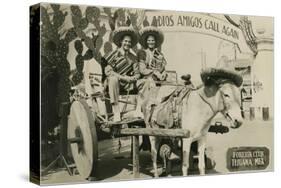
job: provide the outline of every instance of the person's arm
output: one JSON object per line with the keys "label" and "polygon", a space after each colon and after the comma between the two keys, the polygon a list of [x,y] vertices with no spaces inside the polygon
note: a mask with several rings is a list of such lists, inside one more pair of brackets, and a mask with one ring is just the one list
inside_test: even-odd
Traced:
{"label": "person's arm", "polygon": [[133,69],[134,73],[133,78],[134,80],[138,80],[140,78],[140,74],[139,65],[137,62],[133,64]]}
{"label": "person's arm", "polygon": [[140,63],[139,61],[139,70],[140,74],[145,76],[149,75],[153,73],[153,70],[146,67],[148,66],[144,63],[146,62],[141,61]]}
{"label": "person's arm", "polygon": [[157,49],[157,54],[155,58],[157,60],[155,61],[159,61],[156,63],[161,65],[159,68],[159,72],[162,73],[165,71],[165,66],[166,68],[167,63],[166,59],[165,59],[163,54],[159,51]]}
{"label": "person's arm", "polygon": [[115,51],[111,52],[111,53],[107,55],[108,56],[102,59],[104,59],[103,64],[104,68],[105,66],[104,71],[104,73],[106,77],[113,76],[117,76],[119,80],[120,79],[124,79],[121,77],[123,76],[119,74],[114,71],[112,66],[108,64],[109,59],[115,58],[116,57],[118,52],[116,51]]}
{"label": "person's arm", "polygon": [[152,69],[148,69],[146,63],[146,52],[144,50],[140,50],[139,52],[138,50],[137,58],[139,65],[139,71],[140,75],[144,75],[145,76],[149,75],[153,73],[153,70]]}
{"label": "person's arm", "polygon": [[163,63],[161,69],[162,67],[161,72],[161,73],[165,71],[165,66],[166,68],[167,62],[166,60],[163,56]]}
{"label": "person's arm", "polygon": [[133,80],[133,78],[129,78],[131,77],[125,75],[121,75],[115,72],[111,66],[109,65],[108,64],[105,68],[105,74],[108,78],[109,76],[113,76],[117,77],[120,81],[121,80],[128,82],[132,82],[130,81]]}

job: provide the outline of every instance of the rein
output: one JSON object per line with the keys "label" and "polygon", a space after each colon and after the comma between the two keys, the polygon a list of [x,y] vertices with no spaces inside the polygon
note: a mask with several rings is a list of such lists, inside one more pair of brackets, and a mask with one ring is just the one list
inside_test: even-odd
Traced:
{"label": "rein", "polygon": [[[224,99],[223,94],[221,90],[219,90],[220,93],[222,98],[223,104],[224,109],[221,111],[225,118],[228,119],[233,122],[233,119],[232,118],[227,111],[226,103]],[[199,93],[197,93],[200,97],[202,100],[203,101],[208,105],[214,114],[216,113],[216,112],[210,103]]]}

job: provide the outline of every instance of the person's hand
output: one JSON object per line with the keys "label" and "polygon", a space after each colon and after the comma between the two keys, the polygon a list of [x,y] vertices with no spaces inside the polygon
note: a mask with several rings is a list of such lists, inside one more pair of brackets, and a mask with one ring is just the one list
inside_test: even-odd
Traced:
{"label": "person's hand", "polygon": [[137,81],[137,78],[134,76],[128,76],[128,79],[130,83],[133,82]]}
{"label": "person's hand", "polygon": [[167,72],[165,72],[165,71],[161,73],[161,79],[160,80],[162,81],[166,79],[168,75]]}
{"label": "person's hand", "polygon": [[133,81],[131,77],[130,76],[126,76],[126,80],[129,84],[130,83]]}
{"label": "person's hand", "polygon": [[157,77],[155,78],[161,79],[161,73],[159,71],[155,70],[154,69],[153,74]]}
{"label": "person's hand", "polygon": [[129,83],[132,82],[132,78],[128,76],[124,75],[126,76],[121,76],[120,79],[124,81]]}
{"label": "person's hand", "polygon": [[108,65],[108,66],[105,67],[105,74],[106,76],[110,76],[111,75],[113,71],[112,67]]}

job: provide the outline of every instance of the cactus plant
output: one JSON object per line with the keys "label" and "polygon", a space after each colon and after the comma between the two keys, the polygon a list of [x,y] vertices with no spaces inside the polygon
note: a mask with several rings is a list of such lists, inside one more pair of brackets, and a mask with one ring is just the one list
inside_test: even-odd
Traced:
{"label": "cactus plant", "polygon": [[[102,65],[102,51],[106,54],[111,52],[113,50],[112,39],[112,32],[110,34],[108,41],[104,41],[104,37],[107,31],[105,24],[100,22],[101,10],[107,17],[111,31],[115,30],[116,27],[127,25],[133,26],[135,29],[139,29],[137,26],[137,13],[126,12],[126,9],[121,8],[114,10],[110,8],[86,7],[84,15],[79,6],[74,5],[70,7],[70,11],[62,10],[61,6],[57,4],[46,4],[41,7],[41,22],[40,26],[41,32],[41,54],[42,64],[41,68],[42,84],[46,88],[53,88],[51,89],[46,89],[42,95],[42,104],[46,104],[45,108],[47,113],[42,115],[46,122],[51,119],[55,120],[51,124],[47,123],[45,126],[47,127],[46,131],[52,131],[58,124],[60,115],[60,104],[69,102],[69,94],[72,83],[73,85],[79,84],[83,79],[83,69],[85,60],[89,60],[93,58]],[[69,44],[75,40],[75,49],[77,53],[75,59],[76,71],[71,71],[67,57],[69,50]],[[66,29],[64,26],[67,16],[71,16],[71,20],[73,27]],[[92,23],[94,32],[90,36],[85,33],[85,31],[89,26]],[[85,54],[83,47],[84,45],[86,47]],[[55,81],[49,82],[52,77]],[[49,109],[57,109],[53,110],[51,114]]]}

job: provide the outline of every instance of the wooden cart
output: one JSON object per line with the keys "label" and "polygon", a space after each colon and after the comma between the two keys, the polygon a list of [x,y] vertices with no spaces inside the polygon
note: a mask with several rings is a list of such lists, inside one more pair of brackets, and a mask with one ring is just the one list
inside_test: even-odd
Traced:
{"label": "wooden cart", "polygon": [[[100,119],[95,110],[90,106],[88,104],[85,99],[81,98],[72,102],[68,119],[68,133],[67,135],[73,158],[79,173],[84,179],[95,177],[97,176],[98,150],[98,141],[97,128],[110,133],[115,136],[131,136],[133,173],[135,178],[139,178],[139,136],[147,135],[152,136],[168,137],[189,138],[189,131],[182,129],[159,129],[145,128],[144,120],[139,118],[126,118],[119,122],[103,121],[105,119]],[[177,75],[175,71],[170,71],[172,80],[171,84],[177,84]],[[121,101],[119,102],[130,103],[127,101]],[[217,129],[213,132],[220,132]]]}
{"label": "wooden cart", "polygon": [[[83,178],[95,177],[97,173],[98,153],[98,143],[96,127],[95,118],[96,118],[90,109],[85,100],[81,100],[77,101],[74,101],[71,107],[68,122],[68,140],[70,144],[72,155],[79,173]],[[106,128],[109,128],[112,134],[116,136],[131,136],[132,142],[132,153],[133,173],[135,178],[139,177],[139,136],[144,135],[155,136],[174,137],[178,137],[185,138],[189,137],[189,130],[178,129],[170,130],[164,129],[160,129],[144,128],[144,123],[142,119],[136,118],[134,119],[126,119],[122,121],[118,122],[111,122],[107,124]]]}

